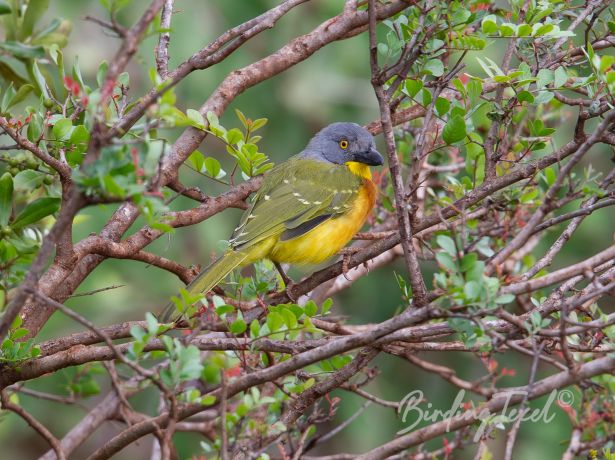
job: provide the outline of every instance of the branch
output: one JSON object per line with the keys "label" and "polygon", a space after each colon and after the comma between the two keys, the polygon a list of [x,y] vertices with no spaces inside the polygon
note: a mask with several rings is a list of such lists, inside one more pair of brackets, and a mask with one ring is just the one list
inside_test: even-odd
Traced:
{"label": "branch", "polygon": [[28,424],[31,427],[44,438],[54,451],[58,460],[66,460],[66,457],[59,442],[48,429],[20,406],[11,402],[9,396],[5,390],[0,392],[0,400],[3,409],[13,412],[25,420]]}
{"label": "branch", "polygon": [[552,391],[598,375],[613,372],[615,368],[615,357],[605,357],[580,365],[577,376],[573,377],[571,372],[565,371],[551,376],[527,386],[505,390],[481,407],[479,411],[467,411],[460,415],[433,424],[397,438],[355,458],[362,460],[368,460],[385,458],[446,433],[476,423],[478,414],[483,421],[490,414],[496,414],[505,407],[509,407],[513,404],[518,404],[525,400],[534,400]]}
{"label": "branch", "polygon": [[389,100],[380,80],[380,72],[377,61],[376,18],[376,11],[375,0],[368,0],[369,16],[370,57],[372,82],[379,104],[383,131],[385,139],[390,173],[392,178],[401,242],[404,251],[404,255],[413,295],[413,306],[422,307],[427,301],[427,291],[414,248],[412,244],[412,233],[405,195],[405,188],[402,177],[393,134]]}
{"label": "branch", "polygon": [[59,174],[63,181],[70,181],[72,172],[69,165],[57,159],[45,152],[32,142],[26,138],[21,136],[17,131],[13,129],[9,121],[4,117],[0,117],[0,128],[14,140],[19,147],[29,151],[51,168]]}
{"label": "branch", "polygon": [[161,22],[160,26],[163,31],[160,35],[158,45],[156,49],[156,63],[158,74],[162,79],[166,79],[168,72],[168,65],[169,57],[168,50],[170,39],[171,18],[173,13],[173,8],[174,0],[165,0],[161,15]]}

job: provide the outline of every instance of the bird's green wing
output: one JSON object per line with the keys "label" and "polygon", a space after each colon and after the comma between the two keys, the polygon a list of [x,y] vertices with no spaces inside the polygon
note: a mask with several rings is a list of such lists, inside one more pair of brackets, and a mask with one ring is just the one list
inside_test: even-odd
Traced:
{"label": "bird's green wing", "polygon": [[261,188],[255,196],[253,203],[243,216],[239,225],[233,233],[230,242],[234,248],[246,247],[259,242],[273,235],[280,235],[281,239],[286,240],[300,236],[326,220],[346,212],[358,192],[362,179],[350,172],[347,167],[307,158],[294,157],[279,165],[268,173]]}

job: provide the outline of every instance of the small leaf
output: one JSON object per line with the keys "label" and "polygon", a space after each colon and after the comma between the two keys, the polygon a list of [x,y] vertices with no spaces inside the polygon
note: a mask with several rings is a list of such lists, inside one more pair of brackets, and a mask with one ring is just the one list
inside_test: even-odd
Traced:
{"label": "small leaf", "polygon": [[444,66],[441,60],[437,59],[431,59],[427,61],[422,70],[427,73],[436,77],[442,76],[444,72]]}
{"label": "small leaf", "polygon": [[442,137],[445,142],[449,145],[460,141],[466,137],[466,126],[465,121],[463,117],[459,115],[455,115],[449,119],[442,132]]}
{"label": "small leaf", "polygon": [[552,31],[554,29],[554,25],[552,24],[545,24],[539,27],[538,27],[534,34],[534,36],[540,36],[545,35]]}
{"label": "small leaf", "polygon": [[15,94],[8,103],[6,107],[8,109],[22,101],[23,101],[34,88],[34,86],[30,84],[25,84],[20,87]]}
{"label": "small leaf", "polygon": [[202,171],[202,169],[204,165],[204,156],[198,151],[194,151],[189,157],[188,159],[193,166],[196,171]]}
{"label": "small leaf", "polygon": [[534,97],[529,91],[524,90],[524,91],[519,92],[517,96],[519,102],[524,102],[533,103],[535,98]]}
{"label": "small leaf", "polygon": [[435,105],[436,110],[440,116],[444,116],[448,111],[450,107],[450,103],[448,99],[440,97],[439,96],[436,100]]}
{"label": "small leaf", "polygon": [[41,92],[46,99],[51,99],[47,88],[47,83],[38,66],[36,61],[33,62],[32,69],[33,73],[37,84]]}
{"label": "small leaf", "polygon": [[243,319],[239,318],[232,322],[229,329],[232,333],[237,335],[242,333],[246,331],[247,327],[247,325]]}
{"label": "small leaf", "polygon": [[464,294],[467,300],[474,300],[478,298],[479,298],[481,289],[479,284],[475,281],[468,281],[464,286]]}
{"label": "small leaf", "polygon": [[515,300],[515,295],[511,294],[504,294],[499,296],[495,299],[495,303],[500,304],[506,304],[510,303]]}
{"label": "small leaf", "polygon": [[70,143],[77,145],[79,144],[83,145],[87,145],[89,141],[90,137],[90,133],[84,125],[79,125],[74,128],[70,136]]}
{"label": "small leaf", "polygon": [[10,14],[11,12],[12,11],[10,6],[6,0],[0,0],[0,15]]}
{"label": "small leaf", "polygon": [[498,29],[495,15],[489,15],[484,18],[483,18],[481,26],[482,30],[483,33],[487,34],[491,34],[497,32]]}
{"label": "small leaf", "polygon": [[56,140],[63,140],[65,141],[70,139],[73,128],[71,119],[66,118],[62,118],[57,120],[53,127],[52,132]]}
{"label": "small leaf", "polygon": [[108,69],[108,62],[104,59],[100,64],[97,71],[96,78],[99,87],[103,86]]}
{"label": "small leaf", "polygon": [[239,142],[244,140],[244,137],[241,131],[238,128],[234,128],[229,130],[226,134],[226,139],[228,143],[234,145],[238,143]]}
{"label": "small leaf", "polygon": [[20,32],[20,37],[22,40],[32,35],[36,24],[43,16],[49,7],[49,0],[29,0],[24,16]]}
{"label": "small leaf", "polygon": [[221,166],[219,162],[219,161],[214,158],[210,157],[206,157],[204,161],[204,165],[209,175],[215,178],[217,178],[221,171]]}
{"label": "small leaf", "polygon": [[16,58],[31,59],[43,58],[45,55],[44,47],[40,46],[32,46],[24,44],[20,42],[12,41],[7,41],[3,42],[0,42],[0,49],[2,49]]}
{"label": "small leaf", "polygon": [[449,254],[454,257],[456,257],[457,252],[455,244],[452,238],[448,236],[444,235],[438,235],[436,239],[437,244]]}
{"label": "small leaf", "polygon": [[13,182],[13,179],[10,173],[7,172],[0,177],[0,226],[6,226],[11,215],[12,211]]}
{"label": "small leaf", "polygon": [[40,186],[43,182],[46,175],[42,172],[31,170],[22,170],[14,177],[13,182],[15,191],[19,191],[28,192]]}
{"label": "small leaf", "polygon": [[563,86],[567,81],[568,77],[566,70],[562,65],[555,70],[554,75],[554,83],[553,83],[555,88],[559,88]]}
{"label": "small leaf", "polygon": [[260,118],[255,120],[254,120],[251,125],[251,131],[253,132],[263,127],[268,121],[268,119],[266,118]]}
{"label": "small leaf", "polygon": [[60,207],[60,198],[52,197],[42,197],[28,204],[18,215],[12,225],[15,229],[23,227],[36,222],[47,216],[56,212]]}
{"label": "small leaf", "polygon": [[423,87],[423,82],[420,80],[407,79],[405,82],[405,92],[412,98],[414,98]]}
{"label": "small leaf", "polygon": [[195,127],[200,129],[204,129],[205,127],[205,121],[201,113],[196,110],[192,109],[188,109],[186,113],[188,119],[191,123],[191,125]]}
{"label": "small leaf", "polygon": [[441,266],[451,271],[456,271],[457,267],[452,257],[447,253],[442,252],[438,252],[435,257],[438,262],[439,262]]}

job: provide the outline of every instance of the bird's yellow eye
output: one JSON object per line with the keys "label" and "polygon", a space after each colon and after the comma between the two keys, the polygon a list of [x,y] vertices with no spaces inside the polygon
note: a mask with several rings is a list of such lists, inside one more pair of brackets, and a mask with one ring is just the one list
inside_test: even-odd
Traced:
{"label": "bird's yellow eye", "polygon": [[349,145],[348,141],[344,139],[339,142],[339,146],[343,149],[345,150],[347,149]]}

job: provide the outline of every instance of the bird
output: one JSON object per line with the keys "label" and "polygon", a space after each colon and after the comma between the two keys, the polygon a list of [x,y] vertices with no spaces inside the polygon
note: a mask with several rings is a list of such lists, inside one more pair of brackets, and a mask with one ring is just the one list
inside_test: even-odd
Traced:
{"label": "bird", "polygon": [[[376,203],[378,189],[372,180],[370,166],[381,166],[385,161],[376,148],[371,133],[356,123],[336,122],[327,126],[314,135],[303,151],[278,164],[265,174],[262,184],[229,239],[230,248],[219,258],[198,274],[186,288],[190,296],[209,292],[236,268],[267,258],[274,262],[279,270],[281,263],[300,264],[318,264],[338,253],[361,228]],[[168,323],[177,309],[172,301],[166,307],[159,319]],[[288,281],[283,271],[279,273]]]}

